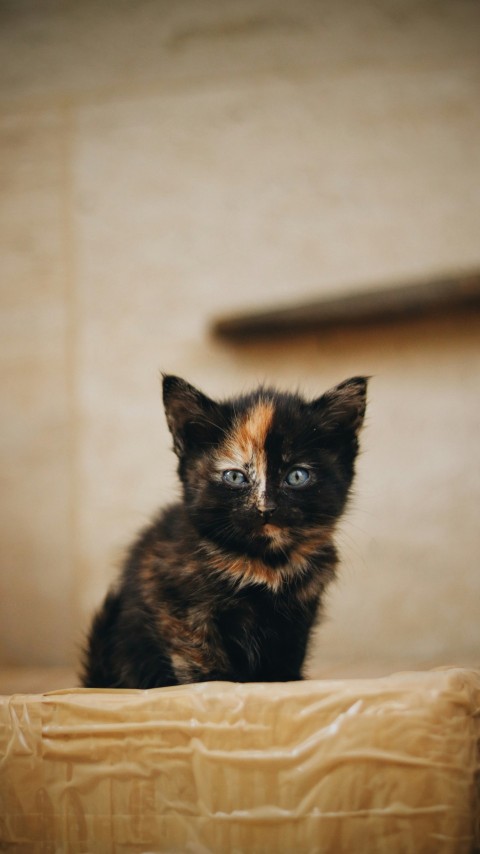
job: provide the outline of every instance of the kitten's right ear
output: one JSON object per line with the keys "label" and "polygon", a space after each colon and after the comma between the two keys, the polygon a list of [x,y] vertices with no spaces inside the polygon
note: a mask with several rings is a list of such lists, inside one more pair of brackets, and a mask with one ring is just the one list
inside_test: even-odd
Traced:
{"label": "kitten's right ear", "polygon": [[178,456],[182,456],[187,448],[211,444],[220,429],[219,408],[217,404],[190,384],[176,376],[163,374],[163,400],[168,425],[174,441],[174,450]]}
{"label": "kitten's right ear", "polygon": [[328,391],[311,404],[318,414],[319,422],[326,433],[335,433],[339,435],[347,435],[356,436],[362,426],[366,408],[366,398],[367,386],[369,377],[361,376],[356,376],[342,382]]}

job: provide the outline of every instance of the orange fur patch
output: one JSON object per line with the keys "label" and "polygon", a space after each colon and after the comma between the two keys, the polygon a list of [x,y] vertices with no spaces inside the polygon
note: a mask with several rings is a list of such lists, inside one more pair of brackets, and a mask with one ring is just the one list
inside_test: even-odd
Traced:
{"label": "orange fur patch", "polygon": [[309,554],[301,554],[301,547],[293,553],[288,563],[276,568],[269,567],[260,559],[242,557],[232,558],[213,546],[208,549],[207,558],[210,567],[214,570],[232,578],[241,587],[249,583],[264,585],[274,592],[278,591],[286,580],[296,575],[301,575],[310,569],[309,557],[314,553],[315,549],[304,549]]}
{"label": "orange fur patch", "polygon": [[266,438],[273,420],[274,406],[272,402],[267,400],[260,400],[247,415],[237,421],[231,433],[218,453],[216,462],[219,472],[233,466],[244,470],[247,466],[251,467],[251,474],[256,495],[256,503],[261,507],[265,494],[266,486],[267,464],[265,449]]}
{"label": "orange fur patch", "polygon": [[264,456],[264,447],[267,435],[272,422],[274,411],[273,403],[266,401],[260,401],[243,419],[236,422],[232,432],[221,449],[219,456],[230,460],[231,464],[243,466],[262,455]]}
{"label": "orange fur patch", "polygon": [[245,419],[238,424],[233,437],[233,441],[237,444],[241,452],[249,459],[256,452],[263,451],[267,435],[272,423],[274,411],[273,402],[260,400],[257,404],[248,414]]}
{"label": "orange fur patch", "polygon": [[333,527],[320,528],[314,532],[311,532],[309,538],[304,542],[299,544],[291,554],[290,558],[290,562],[294,564],[306,560],[317,552],[321,548],[326,545],[331,543],[334,528]]}

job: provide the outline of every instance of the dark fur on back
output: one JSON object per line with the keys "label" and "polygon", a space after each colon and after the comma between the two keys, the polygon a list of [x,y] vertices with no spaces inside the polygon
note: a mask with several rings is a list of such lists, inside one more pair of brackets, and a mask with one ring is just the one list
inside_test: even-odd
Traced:
{"label": "dark fur on back", "polygon": [[257,681],[300,680],[310,633],[319,615],[323,591],[334,576],[337,558],[332,536],[349,496],[366,402],[366,378],[351,378],[310,402],[298,396],[263,387],[248,395],[217,403],[178,377],[165,376],[163,383],[165,409],[177,459],[184,500],[165,509],[132,546],[119,581],[93,620],[83,663],[82,683],[88,687],[153,687],[208,680]]}

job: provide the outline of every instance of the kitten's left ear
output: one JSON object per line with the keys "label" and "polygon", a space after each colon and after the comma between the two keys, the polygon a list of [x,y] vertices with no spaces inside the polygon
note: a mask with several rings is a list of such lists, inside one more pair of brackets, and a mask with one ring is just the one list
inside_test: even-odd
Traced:
{"label": "kitten's left ear", "polygon": [[209,443],[221,428],[219,422],[219,406],[196,388],[177,376],[171,375],[163,375],[163,400],[168,425],[174,441],[174,449],[178,456],[182,456],[186,449],[195,445],[199,446]]}
{"label": "kitten's left ear", "polygon": [[346,380],[331,389],[311,404],[318,413],[322,429],[333,432],[348,433],[356,437],[363,423],[366,407],[366,397],[368,377],[358,376]]}

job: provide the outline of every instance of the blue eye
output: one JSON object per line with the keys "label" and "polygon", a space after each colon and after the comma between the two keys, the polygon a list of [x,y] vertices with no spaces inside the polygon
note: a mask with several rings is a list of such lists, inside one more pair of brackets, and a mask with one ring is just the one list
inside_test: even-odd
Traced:
{"label": "blue eye", "polygon": [[232,487],[236,488],[240,488],[247,484],[247,478],[242,471],[233,469],[224,471],[222,477],[223,481]]}
{"label": "blue eye", "polygon": [[286,476],[285,481],[288,486],[295,488],[300,488],[306,485],[310,478],[310,474],[308,470],[302,467],[298,467],[291,470]]}

